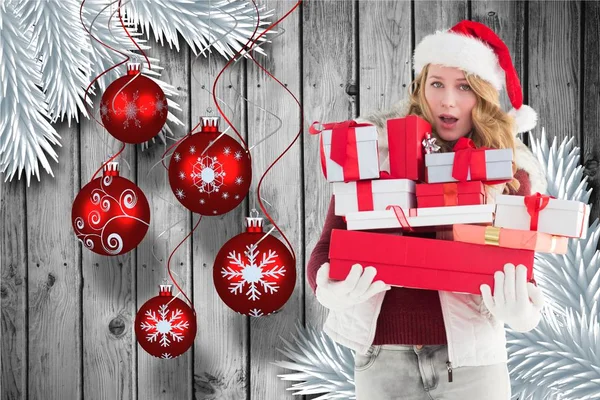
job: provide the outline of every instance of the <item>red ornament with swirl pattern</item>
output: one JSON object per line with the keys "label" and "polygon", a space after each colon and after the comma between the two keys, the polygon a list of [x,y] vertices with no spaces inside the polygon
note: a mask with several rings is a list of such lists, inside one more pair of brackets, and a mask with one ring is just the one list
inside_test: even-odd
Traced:
{"label": "red ornament with swirl pattern", "polygon": [[289,299],[294,289],[296,281],[296,268],[293,256],[288,249],[280,240],[269,234],[265,235],[262,226],[263,218],[247,217],[247,231],[232,238],[221,248],[216,257],[213,269],[213,280],[217,293],[225,304],[236,312],[246,315],[258,317],[270,314],[282,308]]}
{"label": "red ornament with swirl pattern", "polygon": [[159,295],[148,300],[137,312],[135,320],[135,328],[136,340],[145,351],[155,357],[168,359],[177,357],[186,352],[192,345],[196,335],[197,327],[196,318],[193,310],[182,300],[172,295],[171,290],[171,285],[160,285]]}
{"label": "red ornament with swirl pattern", "polygon": [[151,79],[141,74],[141,65],[137,63],[127,63],[127,75],[120,77],[108,86],[103,94],[100,106],[100,114],[105,129],[113,136],[124,143],[137,144],[145,142],[151,139],[159,133],[167,121],[168,109],[166,96],[160,86]]}
{"label": "red ornament with swirl pattern", "polygon": [[114,256],[126,253],[138,246],[147,232],[150,220],[150,208],[146,197],[140,188],[127,179],[119,176],[118,171],[118,163],[109,163],[104,167],[103,176],[93,180],[83,187],[75,199],[72,206],[72,223],[75,234],[85,247],[98,254]]}
{"label": "red ornament with swirl pattern", "polygon": [[169,165],[169,179],[172,190],[176,197],[182,205],[193,212],[207,216],[214,216],[224,214],[237,207],[248,194],[252,177],[251,162],[249,155],[241,145],[229,135],[221,134],[218,127],[219,117],[202,117],[202,131],[193,134],[179,144],[172,156]]}

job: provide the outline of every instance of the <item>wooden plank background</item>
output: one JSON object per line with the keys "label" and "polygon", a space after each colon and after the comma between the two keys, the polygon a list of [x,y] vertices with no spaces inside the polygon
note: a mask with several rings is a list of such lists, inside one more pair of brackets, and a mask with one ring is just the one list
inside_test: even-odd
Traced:
{"label": "wooden plank background", "polygon": [[[122,174],[142,187],[151,204],[152,218],[150,230],[138,249],[118,258],[101,257],[81,248],[70,228],[71,201],[108,154],[115,152],[120,145],[88,119],[77,125],[57,124],[62,141],[54,179],[46,175],[26,189],[24,182],[0,183],[1,254],[1,399],[213,399],[250,400],[293,399],[288,384],[275,376],[284,372],[270,363],[282,358],[275,348],[282,345],[279,337],[289,338],[297,321],[320,326],[326,316],[305,280],[305,265],[321,231],[332,191],[320,172],[317,138],[307,135],[308,122],[349,119],[372,110],[387,107],[406,96],[413,76],[411,62],[414,44],[433,31],[446,28],[465,18],[486,23],[508,44],[523,85],[525,102],[538,111],[541,123],[531,134],[538,135],[543,125],[550,137],[575,136],[591,187],[599,191],[600,115],[600,5],[598,1],[401,1],[389,0],[357,1],[310,0],[280,26],[286,32],[264,47],[269,58],[257,58],[303,101],[305,121],[291,98],[248,59],[234,64],[219,83],[218,93],[232,108],[225,111],[251,147],[278,125],[274,117],[243,101],[244,97],[279,116],[284,123],[277,135],[253,149],[253,182],[249,196],[239,207],[224,216],[205,218],[191,240],[184,244],[172,260],[176,277],[193,299],[198,313],[198,334],[192,351],[170,362],[152,358],[137,346],[132,325],[138,307],[157,293],[157,285],[164,281],[166,258],[198,219],[175,201],[162,168],[153,168],[166,147],[158,142],[145,151],[130,145],[120,159]],[[212,264],[217,251],[228,239],[243,231],[243,219],[256,204],[258,178],[291,141],[301,125],[304,130],[300,140],[265,178],[261,193],[272,216],[292,243],[298,259],[296,290],[284,309],[275,315],[258,319],[239,316],[221,303],[212,286]],[[162,78],[180,90],[181,119],[186,124],[173,130],[179,138],[214,108],[208,89],[226,61],[218,56],[196,58],[184,44],[179,52],[153,43],[150,55],[159,58],[164,69]],[[293,5],[292,1],[270,0],[263,3],[280,17]],[[592,218],[598,218],[600,198],[594,193]],[[505,110],[509,106],[505,93],[501,94]]]}

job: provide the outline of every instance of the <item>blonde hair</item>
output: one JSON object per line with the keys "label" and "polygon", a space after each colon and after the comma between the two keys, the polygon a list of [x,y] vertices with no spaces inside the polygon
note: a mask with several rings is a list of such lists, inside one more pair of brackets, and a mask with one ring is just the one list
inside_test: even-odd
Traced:
{"label": "blonde hair", "polygon": [[[477,147],[488,147],[498,149],[510,148],[515,151],[515,140],[513,134],[515,120],[502,110],[499,99],[499,93],[491,84],[475,75],[465,72],[465,78],[476,96],[476,103],[471,113],[473,128],[471,138]],[[409,107],[408,114],[417,115],[426,120],[432,125],[435,120],[425,98],[425,86],[430,64],[427,64],[411,84],[409,91]],[[436,142],[444,152],[451,151],[453,145],[440,138],[437,132],[433,131],[432,135],[437,138]],[[518,180],[514,179],[504,188],[504,192],[516,192],[520,185]],[[515,167],[513,162],[513,172],[515,172]]]}

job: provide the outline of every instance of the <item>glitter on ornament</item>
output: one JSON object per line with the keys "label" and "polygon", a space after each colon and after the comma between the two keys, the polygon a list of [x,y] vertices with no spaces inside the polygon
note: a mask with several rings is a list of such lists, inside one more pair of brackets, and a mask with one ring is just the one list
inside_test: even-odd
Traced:
{"label": "glitter on ornament", "polygon": [[167,110],[168,108],[168,104],[166,98],[161,98],[159,94],[157,94],[156,97],[156,101],[154,105],[154,115],[158,114],[162,117]]}
{"label": "glitter on ornament", "polygon": [[[248,194],[252,177],[250,154],[235,140],[231,136],[220,133],[218,125],[219,117],[202,117],[202,129],[186,137],[176,148],[169,164],[169,182],[173,192],[181,204],[193,212],[203,215],[210,216],[221,215],[237,207]],[[181,192],[185,193],[185,197],[181,197]]]}

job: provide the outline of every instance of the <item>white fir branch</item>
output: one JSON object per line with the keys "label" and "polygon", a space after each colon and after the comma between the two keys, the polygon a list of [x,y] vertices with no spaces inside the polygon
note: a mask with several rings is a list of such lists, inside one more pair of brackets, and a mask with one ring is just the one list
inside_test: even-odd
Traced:
{"label": "white fir branch", "polygon": [[52,145],[60,145],[59,141],[60,137],[48,120],[48,107],[41,89],[42,83],[41,67],[35,53],[36,42],[30,29],[26,29],[16,11],[13,2],[1,2],[0,7],[0,75],[0,84],[2,91],[0,95],[0,163],[0,170],[5,176],[5,181],[11,180],[16,175],[19,180],[24,172],[29,187],[31,175],[40,179],[39,163],[49,175],[54,176],[47,155],[55,161],[59,160]]}
{"label": "white fir branch", "polygon": [[[509,354],[509,368],[513,382],[513,399],[526,400],[573,400],[594,399],[600,397],[600,326],[598,322],[598,302],[600,295],[600,253],[597,248],[600,237],[600,226],[597,219],[589,226],[586,239],[569,239],[567,255],[536,253],[534,267],[536,280],[548,301],[538,328],[526,333],[520,333],[507,329],[507,346]],[[574,145],[574,138],[566,138],[559,144],[555,137],[549,146],[544,128],[540,139],[531,137],[532,151],[545,170],[548,183],[548,194],[558,198],[588,202],[591,194],[591,189],[586,189],[587,179],[580,164],[580,149]]]}
{"label": "white fir branch", "polygon": [[[571,309],[567,310],[564,321],[551,312],[546,313],[535,330],[507,338],[507,349],[510,355],[509,362],[509,370],[513,383],[513,399],[526,400],[572,400],[595,399],[600,393],[600,371],[598,360],[600,353],[599,329],[597,313],[587,315],[578,313]],[[596,311],[596,306],[592,307]]]}
{"label": "white fir branch", "polygon": [[42,85],[52,122],[63,120],[66,115],[69,126],[72,118],[78,119],[78,110],[87,116],[86,108],[83,103],[85,88],[89,85],[90,63],[90,46],[83,29],[73,29],[81,26],[79,15],[80,0],[42,1],[19,0],[16,9],[22,24],[26,29],[33,28],[33,36],[36,40],[35,52],[37,57],[42,60]]}
{"label": "white fir branch", "polygon": [[[130,0],[124,7],[135,25],[140,25],[142,30],[149,37],[151,27],[156,41],[166,41],[170,47],[175,46],[178,52],[180,48],[178,37],[178,32],[196,55],[200,52],[205,55],[210,51],[210,46],[215,49],[224,57],[229,59],[234,56],[235,52],[239,51],[253,34],[257,22],[256,10],[251,2],[246,0],[208,0],[192,2],[188,0]],[[273,11],[264,12],[264,6],[259,6],[260,26],[268,25],[267,19],[273,15]],[[259,39],[259,43],[266,41],[265,34]],[[256,37],[262,32],[259,26]],[[258,46],[257,52],[264,53]]]}
{"label": "white fir branch", "polygon": [[294,391],[293,396],[321,394],[315,399],[355,399],[354,370],[354,351],[339,345],[331,339],[321,330],[317,330],[312,327],[303,328],[301,324],[296,323],[296,335],[292,334],[293,342],[281,338],[283,345],[283,349],[276,349],[287,359],[272,364],[295,372],[279,374],[280,380],[297,382],[286,390]]}

